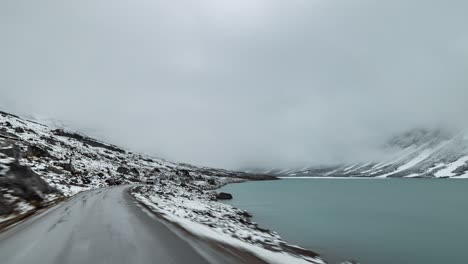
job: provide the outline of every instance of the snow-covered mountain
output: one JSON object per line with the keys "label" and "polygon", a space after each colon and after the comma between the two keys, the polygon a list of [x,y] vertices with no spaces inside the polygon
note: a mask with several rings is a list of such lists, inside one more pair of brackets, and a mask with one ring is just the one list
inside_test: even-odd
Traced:
{"label": "snow-covered mountain", "polygon": [[263,170],[262,172],[270,175],[287,176],[313,176],[336,177],[413,177],[436,178],[468,178],[468,133],[464,132],[452,133],[440,130],[414,129],[392,138],[386,143],[384,148],[390,153],[388,157],[379,161],[375,161],[347,164],[341,164],[325,166],[314,166],[297,169],[277,169]]}

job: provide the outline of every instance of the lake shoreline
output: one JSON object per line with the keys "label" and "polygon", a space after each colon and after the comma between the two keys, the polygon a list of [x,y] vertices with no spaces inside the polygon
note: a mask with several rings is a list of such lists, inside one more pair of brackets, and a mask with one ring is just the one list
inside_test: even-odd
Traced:
{"label": "lake shoreline", "polygon": [[[139,202],[168,221],[182,228],[202,240],[209,240],[216,244],[225,243],[259,257],[268,263],[317,263],[326,264],[317,253],[298,246],[291,245],[284,241],[274,232],[263,228],[250,220],[251,216],[250,212],[235,208],[212,198],[217,193],[212,191],[202,191],[192,186],[174,186],[170,181],[165,181],[154,186],[138,187],[132,190],[132,194]],[[223,185],[240,182],[227,182]]]}
{"label": "lake shoreline", "polygon": [[[253,220],[279,232],[285,240],[319,252],[328,263],[338,263],[346,259],[356,259],[363,263],[389,264],[394,263],[449,263],[464,264],[468,254],[462,247],[464,239],[468,233],[464,227],[468,217],[464,201],[468,198],[465,191],[468,186],[468,182],[445,179],[399,179],[391,178],[386,180],[367,178],[367,181],[356,181],[345,179],[304,178],[261,183],[246,182],[241,185],[226,185],[221,191],[233,193],[234,199],[225,203],[254,213]],[[452,241],[442,245],[437,241]]]}

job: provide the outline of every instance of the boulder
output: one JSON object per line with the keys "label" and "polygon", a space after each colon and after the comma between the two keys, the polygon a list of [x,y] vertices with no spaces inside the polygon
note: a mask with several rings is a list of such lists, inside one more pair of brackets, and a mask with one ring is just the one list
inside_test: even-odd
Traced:
{"label": "boulder", "polygon": [[217,193],[216,198],[219,200],[229,200],[233,199],[233,196],[231,194],[223,192],[219,192],[221,193]]}
{"label": "boulder", "polygon": [[71,174],[75,174],[76,170],[75,169],[71,163],[58,163],[58,166],[62,167],[65,170],[71,173]]}
{"label": "boulder", "polygon": [[130,170],[128,168],[120,166],[119,168],[118,166],[117,173],[125,174],[129,174]]}
{"label": "boulder", "polygon": [[57,140],[54,139],[54,138],[47,136],[41,136],[40,139],[51,145],[55,145],[57,144]]}
{"label": "boulder", "polygon": [[139,176],[140,175],[139,171],[135,168],[132,168],[130,171],[130,173],[136,176]]}
{"label": "boulder", "polygon": [[92,181],[90,178],[86,177],[81,177],[82,183],[85,184],[90,184]]}
{"label": "boulder", "polygon": [[61,175],[61,174],[65,174],[63,173],[65,172],[56,167],[51,165],[50,165],[48,166],[47,166],[46,170],[53,173]]}
{"label": "boulder", "polygon": [[183,169],[179,170],[177,170],[176,173],[177,176],[187,177],[191,177],[190,174],[191,173],[187,170]]}
{"label": "boulder", "polygon": [[15,133],[24,133],[25,132],[24,129],[20,127],[16,127],[15,129]]}
{"label": "boulder", "polygon": [[33,157],[49,157],[51,156],[47,150],[38,146],[34,145],[30,145],[29,147],[28,145],[28,149],[26,153],[26,156]]}
{"label": "boulder", "polygon": [[208,184],[212,185],[216,185],[216,183],[215,179],[211,178],[207,180]]}
{"label": "boulder", "polygon": [[106,180],[106,183],[110,186],[121,185],[122,183],[122,181],[118,179],[112,178],[110,178]]}

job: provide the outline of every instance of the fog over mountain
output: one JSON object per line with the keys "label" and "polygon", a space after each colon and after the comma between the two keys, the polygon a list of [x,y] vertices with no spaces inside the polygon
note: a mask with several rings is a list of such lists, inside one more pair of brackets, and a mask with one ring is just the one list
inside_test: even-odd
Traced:
{"label": "fog over mountain", "polygon": [[415,128],[440,128],[453,131],[466,128],[468,119],[468,21],[466,1],[411,1],[243,0],[156,1],[90,0],[71,2],[54,0],[36,1],[0,1],[0,110],[42,118],[59,120],[78,130],[111,142],[173,160],[209,166],[232,168],[255,167],[281,167],[361,161],[375,159],[382,155],[381,146],[396,134]]}

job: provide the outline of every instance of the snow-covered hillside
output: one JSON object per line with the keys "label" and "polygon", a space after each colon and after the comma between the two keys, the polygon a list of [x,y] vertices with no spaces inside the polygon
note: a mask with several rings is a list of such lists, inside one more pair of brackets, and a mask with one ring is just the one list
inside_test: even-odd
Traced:
{"label": "snow-covered hillside", "polygon": [[297,169],[281,169],[265,170],[261,172],[281,176],[314,176],[337,177],[413,177],[436,178],[468,178],[468,133],[462,132],[454,134],[438,130],[416,129],[390,139],[384,148],[391,154],[385,159],[375,162],[365,162],[349,164],[340,164],[332,166],[314,166]]}
{"label": "snow-covered hillside", "polygon": [[209,187],[219,186],[227,182],[258,178],[253,175],[226,170],[200,167],[167,161],[146,155],[130,152],[115,146],[107,144],[72,131],[64,130],[62,126],[46,125],[4,112],[0,112],[0,216],[23,211],[18,209],[20,205],[41,202],[48,197],[69,196],[84,190],[120,184],[145,182],[155,177],[177,179],[181,181],[189,181]]}
{"label": "snow-covered hillside", "polygon": [[213,191],[224,184],[252,180],[261,180],[276,179],[276,177],[195,166],[167,161],[146,155],[130,152],[116,146],[104,143],[73,131],[64,130],[63,126],[45,125],[0,111],[0,230],[45,208],[79,192],[91,189],[123,184],[140,183],[132,188],[131,192],[139,201],[158,215],[171,222],[176,222],[187,232],[223,247],[229,246],[241,252],[248,252],[257,259],[256,263],[325,263],[316,253],[286,243],[274,232],[260,227],[250,219],[251,214],[216,201],[232,195]]}

